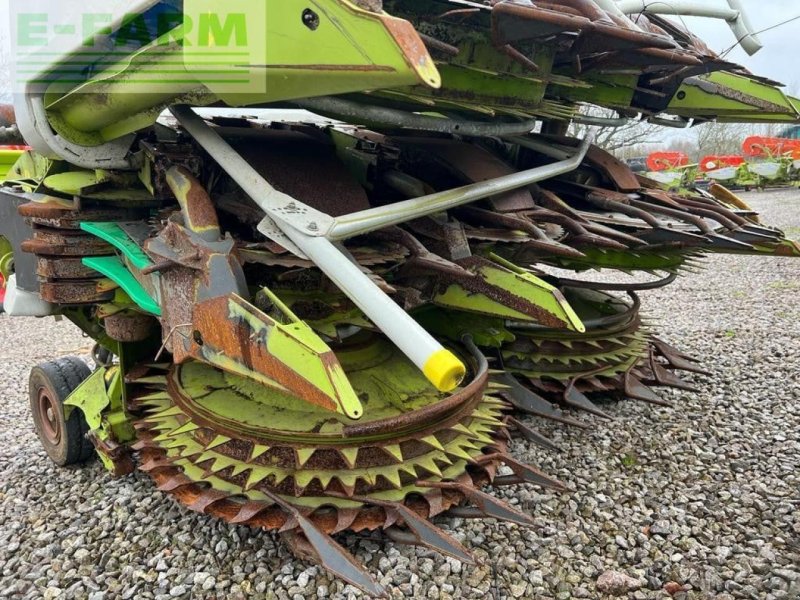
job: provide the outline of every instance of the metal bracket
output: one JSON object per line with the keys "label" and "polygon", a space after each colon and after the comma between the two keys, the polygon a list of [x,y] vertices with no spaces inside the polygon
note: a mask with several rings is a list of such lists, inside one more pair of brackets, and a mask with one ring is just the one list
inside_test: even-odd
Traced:
{"label": "metal bracket", "polygon": [[15,110],[19,129],[25,138],[38,152],[49,158],[65,160],[74,165],[88,169],[108,169],[131,170],[137,168],[134,158],[129,152],[136,136],[132,134],[95,147],[82,146],[68,141],[51,130],[42,94],[27,92],[21,101],[15,102]]}

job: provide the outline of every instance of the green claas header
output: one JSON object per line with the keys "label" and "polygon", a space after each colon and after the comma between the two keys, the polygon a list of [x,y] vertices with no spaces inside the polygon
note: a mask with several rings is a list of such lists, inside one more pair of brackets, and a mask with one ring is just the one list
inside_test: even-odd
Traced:
{"label": "green claas header", "polygon": [[[341,531],[380,531],[397,543],[423,545],[470,564],[470,551],[430,522],[438,515],[501,519],[526,526],[531,518],[480,488],[527,483],[560,490],[564,484],[509,454],[512,433],[552,451],[556,444],[514,417],[523,412],[581,428],[606,415],[597,399],[608,397],[662,404],[658,386],[694,389],[699,364],[653,335],[640,313],[639,293],[667,285],[711,252],[796,257],[800,249],[725,188],[668,192],[585,139],[567,137],[570,122],[619,127],[633,119],[682,128],[710,120],[798,123],[800,104],[774,83],[718,56],[664,13],[723,19],[749,53],[761,47],[738,1],[647,3],[629,0],[473,1],[465,0],[203,0],[88,3],[78,11],[44,0],[13,11],[15,121],[28,147],[1,150],[0,261],[5,310],[12,316],[65,316],[95,340],[94,371],[75,357],[44,362],[30,372],[30,401],[35,426],[48,455],[62,466],[97,456],[118,477],[140,469],[190,510],[280,533],[299,557],[318,563],[374,596],[386,592],[331,536]],[[629,283],[606,283],[590,276],[601,268],[631,273]],[[613,109],[611,118],[585,117],[587,105]]]}

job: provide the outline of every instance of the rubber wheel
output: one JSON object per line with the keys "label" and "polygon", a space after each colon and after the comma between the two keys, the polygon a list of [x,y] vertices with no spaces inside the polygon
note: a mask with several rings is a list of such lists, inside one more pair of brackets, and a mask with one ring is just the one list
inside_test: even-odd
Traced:
{"label": "rubber wheel", "polygon": [[89,367],[77,357],[65,357],[39,364],[31,370],[29,381],[30,405],[37,434],[48,456],[60,467],[84,462],[94,455],[94,448],[90,440],[86,437],[88,426],[80,409],[74,409],[70,412],[69,419],[65,417],[63,402],[91,373]]}

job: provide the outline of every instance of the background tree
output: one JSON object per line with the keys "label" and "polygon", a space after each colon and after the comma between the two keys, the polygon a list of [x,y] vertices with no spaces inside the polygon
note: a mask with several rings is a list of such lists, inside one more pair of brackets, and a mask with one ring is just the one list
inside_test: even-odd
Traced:
{"label": "background tree", "polygon": [[[778,137],[787,125],[780,123],[763,124],[707,122],[682,131],[674,130],[646,122],[632,120],[618,127],[590,125],[574,123],[569,127],[569,134],[582,138],[590,132],[594,133],[596,144],[623,160],[638,157],[644,157],[655,151],[671,151],[682,152],[695,162],[708,155],[743,155],[742,144],[747,137],[754,135],[769,137]],[[596,107],[587,107],[582,112],[587,116],[612,119],[616,117],[616,112]]]}
{"label": "background tree", "polygon": [[774,123],[768,124],[746,124],[709,122],[697,126],[697,146],[701,155],[724,155],[729,154],[742,155],[742,144],[747,137],[754,135],[769,137],[777,137],[786,128],[785,124]]}
{"label": "background tree", "polygon": [[[591,131],[594,135],[594,143],[605,150],[623,159],[642,155],[643,149],[650,148],[644,155],[662,146],[664,131],[662,127],[645,122],[630,120],[625,124],[617,127],[590,125],[574,123],[570,126],[569,134],[576,137],[583,138]],[[605,119],[615,119],[617,115],[615,111],[598,107],[588,106],[580,112],[590,117]]]}

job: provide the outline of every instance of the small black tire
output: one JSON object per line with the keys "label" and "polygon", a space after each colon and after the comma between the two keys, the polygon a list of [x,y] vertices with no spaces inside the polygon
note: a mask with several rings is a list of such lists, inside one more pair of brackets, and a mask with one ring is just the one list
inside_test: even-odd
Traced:
{"label": "small black tire", "polygon": [[85,462],[94,455],[94,447],[86,435],[89,429],[82,411],[75,407],[66,418],[63,402],[91,373],[89,367],[77,357],[66,357],[41,363],[32,369],[29,378],[29,393],[31,410],[36,431],[41,443],[49,457],[59,466],[65,466]]}
{"label": "small black tire", "polygon": [[59,359],[59,361],[63,362],[64,369],[64,373],[68,380],[68,383],[71,387],[73,391],[86,379],[90,376],[92,371],[84,361],[77,357],[71,356]]}

